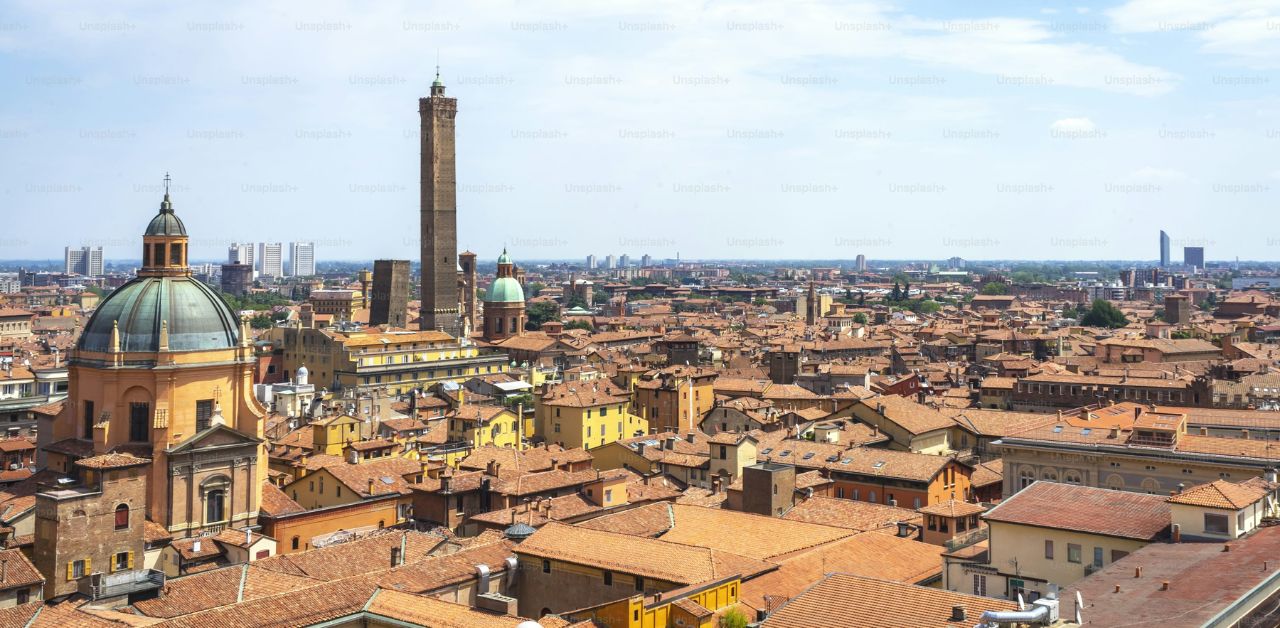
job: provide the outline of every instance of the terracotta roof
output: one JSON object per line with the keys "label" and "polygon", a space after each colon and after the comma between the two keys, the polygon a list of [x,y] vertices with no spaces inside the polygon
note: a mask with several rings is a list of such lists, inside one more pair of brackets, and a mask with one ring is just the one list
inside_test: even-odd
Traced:
{"label": "terracotta roof", "polygon": [[815,496],[798,503],[784,515],[782,519],[840,527],[860,531],[882,530],[896,532],[897,522],[907,522],[919,526],[923,520],[920,514],[910,509],[853,500],[819,496]]}
{"label": "terracotta roof", "polygon": [[[1016,603],[992,598],[974,596],[886,580],[847,574],[835,573],[827,576],[779,608],[761,624],[762,628],[846,628],[863,626],[881,628],[972,628],[983,612],[988,610],[1009,611],[1018,609]],[[966,609],[966,620],[959,622],[950,621],[955,605]]]}
{"label": "terracotta roof", "polygon": [[1260,486],[1227,482],[1223,480],[1217,480],[1212,482],[1192,487],[1172,496],[1166,500],[1170,503],[1230,510],[1239,510],[1257,502],[1269,493],[1268,489]]}
{"label": "terracotta roof", "polygon": [[982,505],[967,502],[957,501],[955,499],[925,506],[918,509],[919,513],[954,518],[980,514],[987,510]]}
{"label": "terracotta roof", "polygon": [[997,459],[989,461],[978,463],[975,467],[970,479],[972,487],[981,487],[1003,482],[1003,463],[1002,459]]}
{"label": "terracotta roof", "polygon": [[[1080,591],[1087,606],[1080,611],[1084,620],[1094,626],[1127,626],[1147,628],[1208,625],[1214,616],[1247,596],[1251,590],[1273,580],[1280,566],[1275,559],[1280,553],[1280,527],[1265,527],[1248,536],[1229,543],[1231,551],[1225,551],[1222,543],[1154,543],[1141,548],[1092,575],[1075,582],[1062,592],[1061,617],[1072,617],[1076,611],[1075,592]],[[1134,578],[1136,568],[1142,568],[1142,578]],[[1164,582],[1169,582],[1168,590],[1161,590]]]}
{"label": "terracotta roof", "polygon": [[1044,481],[1037,481],[1006,499],[983,516],[986,520],[1142,540],[1152,540],[1158,537],[1169,527],[1171,520],[1170,509],[1165,496],[1145,494]]}
{"label": "terracotta roof", "polygon": [[137,602],[133,606],[138,612],[149,617],[172,618],[239,602],[277,595],[319,584],[319,580],[264,569],[252,563],[216,569],[198,574],[166,580],[164,594],[154,598]]}
{"label": "terracotta roof", "polygon": [[[659,538],[665,541],[700,547],[713,548],[762,560],[831,542],[848,536],[852,533],[846,529],[735,511],[677,504],[671,506],[675,524]],[[733,530],[732,534],[726,534],[725,530]]]}
{"label": "terracotta roof", "polygon": [[141,458],[125,453],[110,453],[77,460],[75,464],[82,467],[93,469],[106,469],[123,468],[142,465],[151,463],[151,459],[147,458]]}
{"label": "terracotta roof", "polygon": [[937,430],[954,427],[954,422],[938,410],[897,395],[883,395],[878,397],[859,401],[859,403],[880,414],[890,421],[912,434],[917,435]]}
{"label": "terracotta roof", "polygon": [[5,549],[0,551],[0,561],[6,564],[6,572],[5,579],[0,582],[0,590],[4,590],[44,583],[44,578],[20,549]]}
{"label": "terracotta roof", "polygon": [[378,589],[364,608],[365,613],[400,621],[412,625],[436,628],[511,628],[521,623],[522,618],[510,615],[492,613],[422,595],[415,595],[392,590]]}
{"label": "terracotta roof", "polygon": [[302,512],[306,509],[289,497],[281,490],[272,483],[264,481],[262,485],[262,494],[260,508],[264,515],[275,516]]}
{"label": "terracotta roof", "polygon": [[515,548],[516,553],[602,568],[658,579],[679,584],[695,584],[733,575],[754,575],[772,568],[768,564],[745,557],[701,547],[695,547],[648,538],[600,531],[549,522]]}
{"label": "terracotta roof", "polygon": [[740,601],[758,610],[771,610],[786,600],[796,596],[829,573],[838,572],[909,583],[918,583],[935,578],[941,573],[943,547],[880,533],[862,533],[815,549],[784,558],[779,561],[779,569],[742,583]]}
{"label": "terracotta roof", "polygon": [[674,512],[671,504],[664,503],[655,503],[590,519],[578,524],[580,528],[646,537],[657,537],[669,530],[674,524]]}

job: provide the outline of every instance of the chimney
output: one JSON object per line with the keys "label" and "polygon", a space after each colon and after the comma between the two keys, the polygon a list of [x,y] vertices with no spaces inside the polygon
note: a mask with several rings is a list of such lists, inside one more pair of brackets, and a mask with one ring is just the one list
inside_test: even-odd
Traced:
{"label": "chimney", "polygon": [[1251,439],[1250,438],[1249,430],[1247,429],[1242,429],[1241,431],[1241,435],[1242,439],[1247,440]]}
{"label": "chimney", "polygon": [[401,548],[398,546],[394,546],[390,548],[390,564],[392,568],[399,566],[401,563]]}
{"label": "chimney", "polygon": [[7,564],[8,560],[8,558],[0,559],[0,583],[7,581]]}
{"label": "chimney", "polygon": [[252,534],[249,528],[245,528],[245,540],[246,546],[252,545]]}
{"label": "chimney", "polygon": [[665,444],[664,448],[667,450],[674,450],[674,446],[676,439],[675,437],[667,437],[665,440]]}
{"label": "chimney", "polygon": [[1137,566],[1139,567],[1135,567],[1135,572],[1134,577],[1136,578],[1140,578],[1142,573],[1142,569],[1141,566]]}
{"label": "chimney", "polygon": [[966,621],[966,611],[964,605],[953,605],[950,620],[952,622],[962,622]]}
{"label": "chimney", "polygon": [[375,480],[371,478],[368,481],[368,488],[367,492],[371,497],[374,493]]}
{"label": "chimney", "polygon": [[1134,419],[1137,420],[1143,412],[1143,408],[1140,405],[1136,405],[1134,409]]}
{"label": "chimney", "polygon": [[695,438],[695,434],[692,430],[686,434],[686,439],[688,443],[694,443]]}
{"label": "chimney", "polygon": [[1176,523],[1171,525],[1171,537],[1173,543],[1181,543],[1181,525]]}
{"label": "chimney", "polygon": [[1267,482],[1272,483],[1276,483],[1278,479],[1278,471],[1274,468],[1268,468],[1265,473],[1264,477]]}
{"label": "chimney", "polygon": [[1165,580],[1167,581],[1162,581],[1160,589],[1162,591],[1168,591],[1170,585],[1169,581]]}

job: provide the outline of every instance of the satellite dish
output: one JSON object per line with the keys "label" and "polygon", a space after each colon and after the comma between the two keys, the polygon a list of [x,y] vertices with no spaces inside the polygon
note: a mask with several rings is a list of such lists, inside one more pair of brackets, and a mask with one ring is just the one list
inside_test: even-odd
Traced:
{"label": "satellite dish", "polygon": [[1025,611],[1025,605],[1023,597],[1021,593],[1017,593],[1017,599],[1018,607],[1019,611]]}
{"label": "satellite dish", "polygon": [[1083,625],[1082,618],[1082,608],[1084,604],[1082,596],[1078,589],[1075,593],[1076,605],[1074,619],[1076,624]]}

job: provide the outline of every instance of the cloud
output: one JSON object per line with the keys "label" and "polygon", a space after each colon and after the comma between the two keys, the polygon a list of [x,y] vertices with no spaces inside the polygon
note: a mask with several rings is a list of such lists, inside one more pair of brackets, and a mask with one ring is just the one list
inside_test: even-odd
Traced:
{"label": "cloud", "polygon": [[1049,127],[1051,131],[1060,133],[1073,134],[1091,133],[1095,131],[1096,127],[1092,120],[1086,117],[1080,117],[1076,118],[1067,118],[1054,121]]}
{"label": "cloud", "polygon": [[1182,33],[1200,42],[1203,51],[1232,56],[1238,62],[1251,67],[1266,68],[1280,67],[1280,4],[1274,0],[1218,0],[1206,2],[1195,0],[1133,0],[1106,12],[1116,33]]}

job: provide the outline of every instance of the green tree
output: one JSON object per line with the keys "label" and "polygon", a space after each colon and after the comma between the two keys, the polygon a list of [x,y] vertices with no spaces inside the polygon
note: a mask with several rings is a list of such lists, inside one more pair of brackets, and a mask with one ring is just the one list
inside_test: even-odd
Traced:
{"label": "green tree", "polygon": [[568,309],[579,308],[586,309],[590,309],[590,306],[583,297],[577,294],[573,294],[568,297],[565,302],[565,307]]}
{"label": "green tree", "polygon": [[568,322],[564,326],[564,330],[577,329],[582,329],[588,331],[594,331],[594,327],[588,321],[579,319]]}
{"label": "green tree", "polygon": [[1098,327],[1119,328],[1128,324],[1127,318],[1113,305],[1109,301],[1102,299],[1096,299],[1087,313],[1086,312],[1081,320],[1083,325]]}
{"label": "green tree", "polygon": [[981,292],[984,295],[1004,295],[1008,293],[1008,289],[1005,284],[996,282],[989,282],[982,287]]}
{"label": "green tree", "polygon": [[892,302],[896,302],[902,300],[902,291],[899,282],[895,280],[893,288],[889,295],[888,300]]}
{"label": "green tree", "polygon": [[559,308],[553,303],[544,301],[530,304],[526,309],[527,320],[526,325],[526,330],[538,330],[546,322],[559,319]]}
{"label": "green tree", "polygon": [[742,611],[735,607],[730,609],[721,615],[719,622],[719,628],[746,628],[749,624],[747,617]]}
{"label": "green tree", "polygon": [[917,311],[920,313],[931,314],[939,312],[942,308],[941,304],[934,300],[930,299],[923,299],[917,302],[919,304]]}
{"label": "green tree", "polygon": [[592,305],[601,305],[608,304],[610,297],[608,294],[602,291],[593,292]]}
{"label": "green tree", "polygon": [[546,286],[543,282],[531,282],[526,287],[527,297],[531,298],[538,296]]}
{"label": "green tree", "polygon": [[1075,307],[1069,306],[1062,310],[1061,318],[1072,319],[1077,319],[1080,315],[1078,310]]}
{"label": "green tree", "polygon": [[759,307],[764,306],[768,304],[768,300],[763,297],[758,297],[753,301],[753,305]]}
{"label": "green tree", "polygon": [[862,312],[856,312],[853,317],[853,321],[858,324],[865,325],[868,320],[866,314]]}
{"label": "green tree", "polygon": [[272,317],[266,314],[257,314],[250,319],[250,326],[255,329],[266,329],[273,326],[273,321]]}

